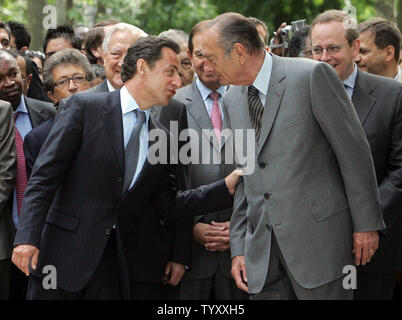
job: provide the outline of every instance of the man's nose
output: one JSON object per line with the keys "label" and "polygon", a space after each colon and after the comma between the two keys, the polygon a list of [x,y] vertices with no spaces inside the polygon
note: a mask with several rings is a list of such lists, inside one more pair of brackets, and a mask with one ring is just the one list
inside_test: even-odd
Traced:
{"label": "man's nose", "polygon": [[174,79],[173,83],[176,88],[180,88],[182,85],[182,79],[180,75],[178,75],[175,77],[175,81]]}

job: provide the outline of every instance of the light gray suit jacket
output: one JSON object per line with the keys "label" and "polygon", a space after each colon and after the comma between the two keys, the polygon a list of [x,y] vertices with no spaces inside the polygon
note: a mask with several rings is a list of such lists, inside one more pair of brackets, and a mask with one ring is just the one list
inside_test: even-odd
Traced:
{"label": "light gray suit jacket", "polygon": [[11,212],[10,197],[14,188],[16,169],[16,152],[14,138],[14,128],[13,113],[11,105],[7,102],[0,100],[0,260],[10,258],[13,238],[14,234],[14,226],[12,221]]}
{"label": "light gray suit jacket", "polygon": [[[231,226],[231,256],[245,255],[249,293],[257,293],[261,291],[267,273],[270,253],[271,233],[274,232],[286,264],[293,277],[303,288],[314,288],[328,283],[343,276],[343,267],[354,263],[352,252],[352,233],[376,230],[385,228],[381,213],[379,197],[374,168],[368,143],[356,113],[336,73],[329,65],[305,59],[292,59],[273,56],[273,68],[267,95],[260,138],[256,146],[254,173],[245,177],[236,190]],[[252,128],[248,110],[247,87],[235,86],[225,95],[224,102],[227,107],[232,129]]]}
{"label": "light gray suit jacket", "polygon": [[[192,139],[190,142],[192,155],[198,151],[199,159],[199,164],[189,164],[190,184],[190,188],[196,188],[202,185],[206,185],[224,178],[232,172],[235,168],[235,164],[225,164],[225,145],[232,145],[232,141],[229,140],[220,147],[214,133],[211,121],[195,81],[193,83],[180,89],[173,98],[185,104],[187,112],[188,127],[194,131],[200,139]],[[230,270],[231,264],[230,251],[220,252],[213,252],[207,251],[204,247],[193,241],[192,254],[192,270],[185,273],[183,280],[205,279],[214,275],[219,267],[224,277],[231,278]],[[221,222],[229,221],[232,210],[228,209],[202,216],[198,216],[194,218],[194,224],[199,222],[208,223],[212,221]],[[201,164],[203,155],[208,154],[212,157],[211,162],[205,164]],[[227,117],[226,113],[221,130],[228,129]],[[213,157],[216,159],[222,158],[220,164],[212,164]],[[211,141],[207,131],[212,132],[213,140]]]}

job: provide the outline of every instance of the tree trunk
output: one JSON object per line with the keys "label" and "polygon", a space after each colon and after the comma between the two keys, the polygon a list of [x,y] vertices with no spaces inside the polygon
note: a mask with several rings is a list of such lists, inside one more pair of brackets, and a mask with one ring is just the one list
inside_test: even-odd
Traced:
{"label": "tree trunk", "polygon": [[402,30],[402,4],[400,0],[395,0],[396,2],[397,7],[398,5],[397,16],[397,24],[400,30]]}
{"label": "tree trunk", "polygon": [[68,14],[69,10],[73,9],[73,0],[57,0],[56,7],[57,5],[57,25],[69,25],[73,26],[74,21],[71,20],[68,16]]}
{"label": "tree trunk", "polygon": [[44,16],[43,12],[43,8],[47,5],[47,0],[27,0],[27,26],[30,31],[32,40],[31,38],[30,50],[38,50],[42,51],[43,42],[44,34],[45,34],[43,24],[42,24]]}

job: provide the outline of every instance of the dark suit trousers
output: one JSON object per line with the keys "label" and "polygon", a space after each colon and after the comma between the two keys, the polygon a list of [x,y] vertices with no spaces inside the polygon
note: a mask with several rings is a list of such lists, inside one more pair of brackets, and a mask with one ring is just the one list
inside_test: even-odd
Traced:
{"label": "dark suit trousers", "polygon": [[9,296],[10,280],[10,273],[11,263],[10,259],[3,259],[5,260],[0,260],[0,300],[7,300]]}
{"label": "dark suit trousers", "polygon": [[358,270],[357,275],[357,288],[354,292],[354,300],[392,300],[396,279],[397,273],[385,274],[374,274]]}
{"label": "dark suit trousers", "polygon": [[247,293],[239,289],[233,279],[226,278],[218,267],[216,271],[210,278],[205,279],[201,279],[181,281],[180,286],[180,300],[248,300],[248,296]]}
{"label": "dark suit trousers", "polygon": [[68,292],[59,288],[55,289],[44,289],[42,283],[42,279],[32,276],[31,276],[29,281],[27,299],[30,300],[110,300],[123,299],[123,293],[121,283],[121,268],[118,262],[118,253],[116,247],[117,244],[115,231],[113,231],[106,246],[104,253],[98,266],[94,274],[85,288],[78,292]]}

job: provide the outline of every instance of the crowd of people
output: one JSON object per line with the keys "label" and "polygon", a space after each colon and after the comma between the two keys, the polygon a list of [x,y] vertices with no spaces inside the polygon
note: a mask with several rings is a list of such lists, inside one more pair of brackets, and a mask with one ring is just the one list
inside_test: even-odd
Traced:
{"label": "crowd of people", "polygon": [[[346,12],[328,9],[294,33],[285,52],[280,30],[287,25],[281,25],[268,46],[269,31],[263,21],[236,13],[228,13],[197,23],[188,34],[182,30],[170,29],[151,36],[140,28],[117,20],[104,20],[90,28],[63,26],[47,30],[42,51],[29,51],[31,36],[23,24],[11,21],[0,24],[0,299],[23,300],[93,299],[176,300],[288,300],[301,299],[392,300],[402,265],[402,73],[400,67],[401,32],[392,22],[379,18],[362,22],[355,28],[344,28]],[[170,153],[176,141],[168,139],[161,142],[151,139],[154,128],[174,137],[173,127],[180,133],[190,129],[198,135],[177,140],[179,150],[220,160],[199,163],[182,161]],[[227,130],[234,132],[251,130],[254,149],[239,145],[235,135],[226,135]],[[151,163],[148,156],[156,148],[167,150],[167,162]],[[243,151],[252,152],[252,172],[241,171]],[[345,287],[345,266],[356,266],[356,277]],[[57,277],[48,279],[48,266],[57,270]]]}

